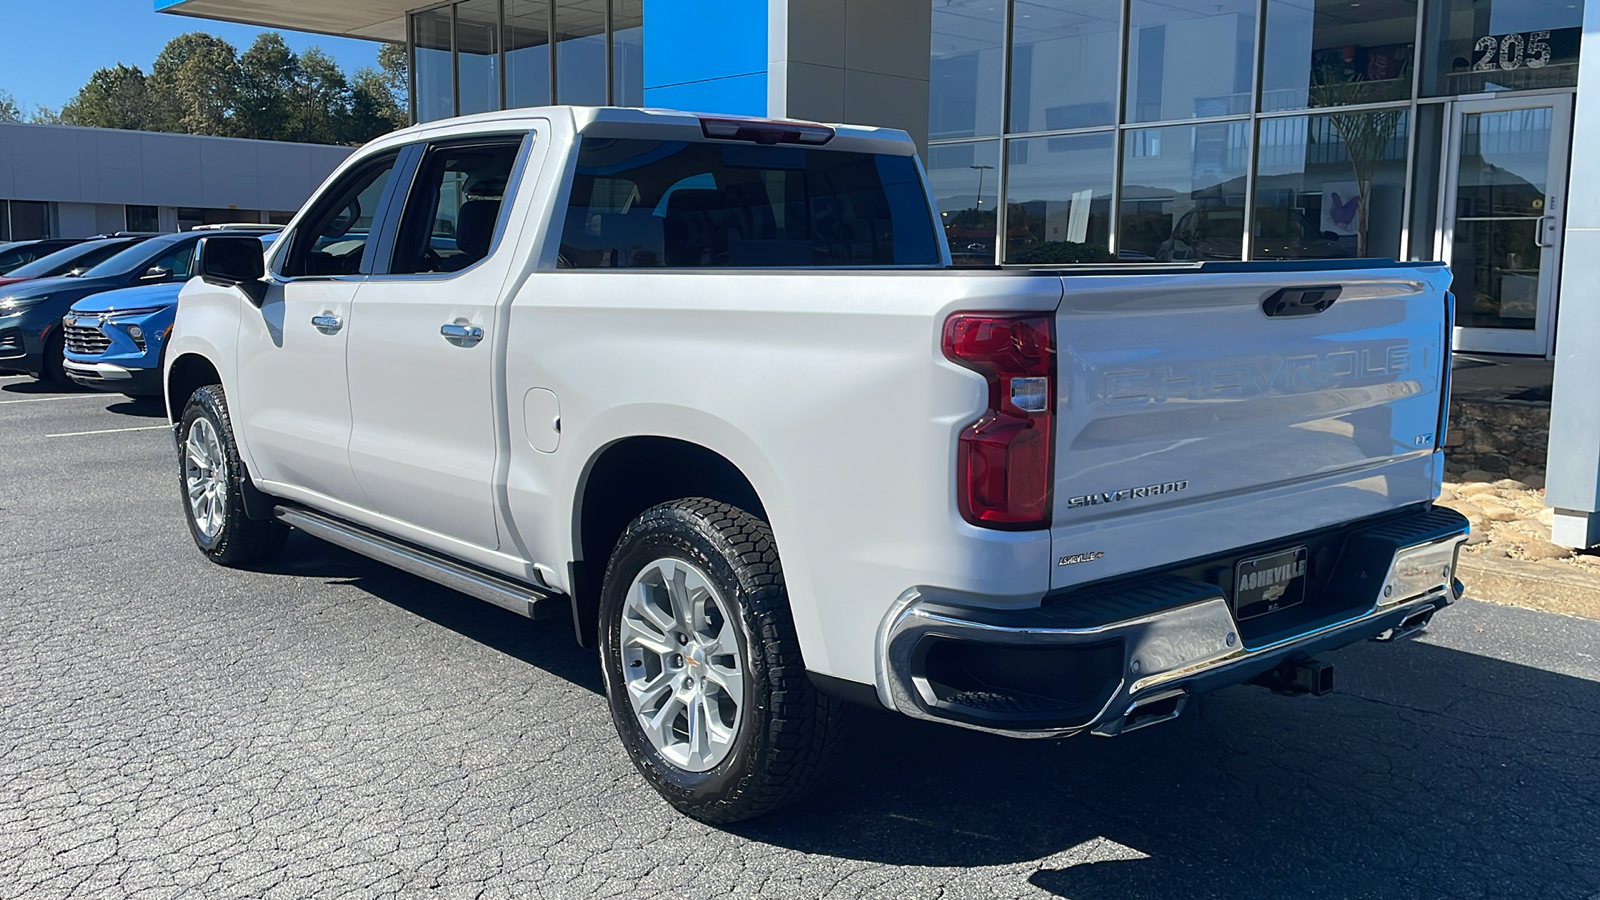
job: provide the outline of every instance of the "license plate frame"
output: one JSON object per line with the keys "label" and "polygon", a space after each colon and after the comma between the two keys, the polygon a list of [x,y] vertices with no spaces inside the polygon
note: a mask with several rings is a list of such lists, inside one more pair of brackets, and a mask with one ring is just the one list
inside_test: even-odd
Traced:
{"label": "license plate frame", "polygon": [[1241,621],[1275,613],[1300,605],[1305,601],[1309,549],[1303,545],[1239,560],[1235,567],[1234,594],[1234,612],[1236,620]]}

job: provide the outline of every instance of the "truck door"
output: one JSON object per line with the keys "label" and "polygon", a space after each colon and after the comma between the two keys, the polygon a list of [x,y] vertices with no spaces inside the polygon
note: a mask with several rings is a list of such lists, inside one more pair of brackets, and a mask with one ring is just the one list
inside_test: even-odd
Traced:
{"label": "truck door", "polygon": [[423,154],[384,260],[356,299],[349,337],[349,381],[352,422],[349,451],[355,475],[369,500],[369,509],[435,533],[490,550],[499,548],[493,488],[498,441],[495,373],[498,301],[514,262],[509,251],[496,253],[526,133],[432,143]]}
{"label": "truck door", "polygon": [[369,233],[388,199],[399,152],[381,156],[342,175],[317,198],[310,210],[279,243],[265,299],[258,310],[245,309],[239,335],[237,422],[250,449],[255,476],[266,481],[293,486],[346,503],[366,505],[349,463],[350,409],[345,377],[346,347],[352,303],[370,271]]}

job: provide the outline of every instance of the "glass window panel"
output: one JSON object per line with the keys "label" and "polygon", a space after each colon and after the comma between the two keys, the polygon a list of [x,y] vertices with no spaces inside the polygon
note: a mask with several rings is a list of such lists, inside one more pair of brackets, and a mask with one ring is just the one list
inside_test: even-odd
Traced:
{"label": "glass window panel", "polygon": [[1130,122],[1153,122],[1245,113],[1249,111],[1255,34],[1255,3],[1247,0],[1131,0],[1128,54],[1127,114]]}
{"label": "glass window panel", "polygon": [[454,146],[434,147],[424,160],[407,199],[388,273],[457,272],[485,258],[492,250],[504,198],[522,141],[511,138]]}
{"label": "glass window panel", "polygon": [[557,0],[557,87],[559,103],[597,106],[606,104],[604,19],[606,0]]}
{"label": "glass window panel", "polygon": [[1005,0],[936,0],[932,13],[930,76],[930,139],[999,134],[1001,126],[1001,65]]}
{"label": "glass window panel", "polygon": [[1428,6],[1426,42],[1428,61],[1423,70],[1423,94],[1431,96],[1575,86],[1583,12],[1583,0],[1567,2],[1536,2],[1532,0],[1431,0]]}
{"label": "glass window panel", "polygon": [[1263,111],[1370,103],[1410,99],[1417,9],[1416,0],[1268,0],[1263,73]]}
{"label": "glass window panel", "polygon": [[996,261],[999,141],[988,142],[930,146],[927,155],[927,175],[940,212],[940,220],[955,265],[994,265]]}
{"label": "glass window panel", "polygon": [[941,261],[925,192],[914,158],[846,151],[729,143],[585,138],[581,146],[563,230],[559,266],[570,268],[623,267],[728,267],[741,268],[870,265],[934,266]]}
{"label": "glass window panel", "polygon": [[1252,259],[1399,258],[1408,142],[1407,113],[1403,109],[1370,112],[1266,119],[1261,120]]}
{"label": "glass window panel", "polygon": [[1217,260],[1240,259],[1242,247],[1249,126],[1245,121],[1129,130],[1124,135],[1121,207],[1119,221],[1118,256],[1122,261]]}
{"label": "glass window panel", "polygon": [[1445,104],[1424,104],[1417,107],[1416,146],[1419,150],[1413,168],[1408,258],[1412,260],[1439,260],[1441,255],[1435,244],[1439,225],[1438,206],[1441,183],[1442,154],[1438,151],[1444,144]]}
{"label": "glass window panel", "polygon": [[1026,264],[1111,262],[1109,243],[1115,143],[1114,133],[1107,132],[1010,141],[1006,189],[1007,219],[1005,262]]}
{"label": "glass window panel", "polygon": [[1497,112],[1471,113],[1462,116],[1455,202],[1454,234],[1451,260],[1459,326],[1530,330],[1535,327],[1543,251],[1539,233],[1547,202],[1551,133],[1555,122],[1550,106]]}
{"label": "glass window panel", "polygon": [[459,101],[461,115],[500,109],[498,0],[467,0],[457,5],[456,28],[456,51],[458,55]]}
{"label": "glass window panel", "polygon": [[610,102],[619,106],[643,106],[643,0],[613,0],[612,16],[613,36],[613,79],[615,95]]}
{"label": "glass window panel", "polygon": [[511,108],[547,105],[551,103],[550,89],[549,34],[549,0],[506,0],[505,48],[507,107]]}
{"label": "glass window panel", "polygon": [[416,118],[420,123],[454,116],[454,90],[452,80],[451,51],[451,9],[447,7],[412,14],[412,69],[415,81]]}
{"label": "glass window panel", "polygon": [[139,232],[156,232],[160,230],[158,207],[145,205],[126,205],[125,210],[125,226],[128,231]]}
{"label": "glass window panel", "polygon": [[1018,0],[1014,11],[1010,132],[1063,130],[1115,124],[1120,10],[1118,0]]}
{"label": "glass window panel", "polygon": [[48,202],[20,201],[10,201],[10,240],[22,240],[45,239],[51,237],[50,224],[50,211]]}

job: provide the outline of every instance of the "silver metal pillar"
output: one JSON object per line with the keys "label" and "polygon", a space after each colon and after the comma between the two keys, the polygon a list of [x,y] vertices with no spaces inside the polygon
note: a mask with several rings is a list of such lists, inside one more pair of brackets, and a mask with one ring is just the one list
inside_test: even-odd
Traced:
{"label": "silver metal pillar", "polygon": [[[1555,510],[1552,540],[1566,547],[1585,548],[1600,545],[1600,154],[1594,150],[1600,143],[1600,52],[1584,52],[1580,58],[1577,99],[1574,114],[1573,149],[1556,341],[1556,355],[1547,474],[1546,503]],[[1586,51],[1600,51],[1600,3],[1590,3],[1584,11],[1584,44]]]}

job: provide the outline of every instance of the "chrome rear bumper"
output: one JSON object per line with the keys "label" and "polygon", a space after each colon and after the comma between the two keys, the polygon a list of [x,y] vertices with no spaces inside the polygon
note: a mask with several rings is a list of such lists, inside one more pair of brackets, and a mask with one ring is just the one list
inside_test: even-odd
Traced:
{"label": "chrome rear bumper", "polygon": [[877,689],[884,705],[912,716],[1019,737],[1058,737],[1087,732],[1108,736],[1178,715],[1188,695],[1247,681],[1283,663],[1368,638],[1390,638],[1416,632],[1435,611],[1459,598],[1460,586],[1454,577],[1457,551],[1468,535],[1467,520],[1450,510],[1435,507],[1345,534],[1340,568],[1364,567],[1329,581],[1343,596],[1323,599],[1328,612],[1289,633],[1263,633],[1262,616],[1242,631],[1223,588],[1190,578],[1162,575],[1079,592],[1034,610],[994,610],[955,605],[919,588],[906,592],[887,616],[878,636]]}

